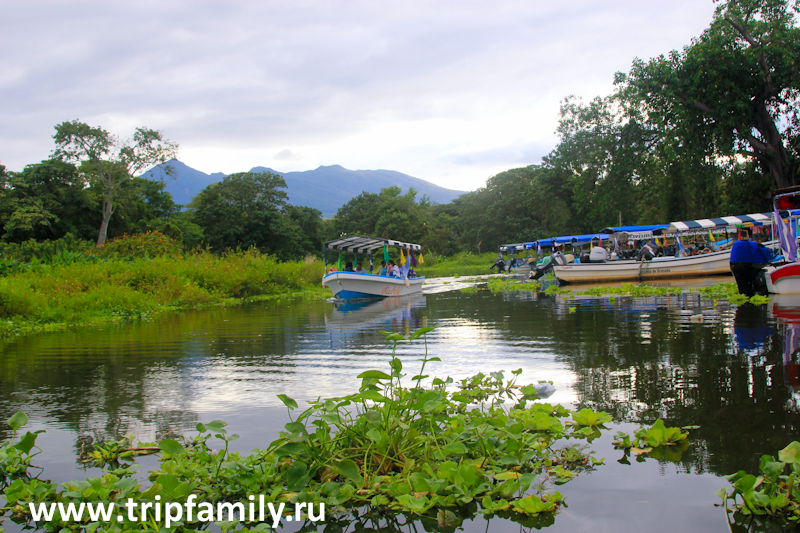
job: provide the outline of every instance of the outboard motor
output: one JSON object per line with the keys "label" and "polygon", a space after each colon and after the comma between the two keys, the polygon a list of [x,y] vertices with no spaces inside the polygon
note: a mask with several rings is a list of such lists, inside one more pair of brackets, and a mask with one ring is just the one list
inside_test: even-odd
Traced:
{"label": "outboard motor", "polygon": [[557,265],[562,266],[568,264],[567,258],[560,252],[556,252],[547,258],[539,265],[531,271],[530,279],[537,280],[553,270],[553,267]]}
{"label": "outboard motor", "polygon": [[597,246],[592,249],[590,253],[590,263],[604,263],[608,261],[608,252],[602,247]]}
{"label": "outboard motor", "polygon": [[753,242],[748,239],[744,239],[734,242],[731,251],[730,267],[736,281],[740,294],[750,297],[757,293],[763,295],[767,294],[766,272],[765,268],[772,258],[769,250],[762,245]]}
{"label": "outboard motor", "polygon": [[498,272],[504,272],[506,267],[505,261],[501,258],[498,258],[495,263],[491,267],[490,265],[490,270],[494,268],[497,268]]}
{"label": "outboard motor", "polygon": [[556,266],[557,265],[562,266],[568,264],[568,260],[562,252],[557,252],[551,255],[551,262],[554,262]]}
{"label": "outboard motor", "polygon": [[651,260],[654,258],[659,256],[659,247],[651,242],[648,242],[640,249],[637,255],[637,260]]}

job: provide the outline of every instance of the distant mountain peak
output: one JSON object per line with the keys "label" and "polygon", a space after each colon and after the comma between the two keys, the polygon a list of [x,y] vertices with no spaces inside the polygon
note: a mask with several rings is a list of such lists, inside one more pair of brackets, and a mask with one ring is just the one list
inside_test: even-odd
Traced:
{"label": "distant mountain peak", "polygon": [[[448,189],[394,170],[349,170],[340,165],[334,165],[322,165],[313,170],[297,172],[280,172],[267,167],[259,166],[251,168],[249,172],[271,172],[282,176],[287,184],[287,192],[290,204],[315,208],[320,210],[324,217],[329,217],[336,213],[340,207],[363,192],[378,193],[382,189],[395,185],[400,187],[404,192],[413,187],[417,191],[419,199],[426,194],[434,203],[446,204],[466,192]],[[192,168],[176,159],[147,171],[143,176],[153,179],[161,179],[167,177],[159,170],[167,164],[172,165],[175,179],[166,179],[166,191],[171,193],[176,203],[183,205],[190,203],[192,197],[209,185],[222,180],[227,175],[219,172],[209,175]]]}

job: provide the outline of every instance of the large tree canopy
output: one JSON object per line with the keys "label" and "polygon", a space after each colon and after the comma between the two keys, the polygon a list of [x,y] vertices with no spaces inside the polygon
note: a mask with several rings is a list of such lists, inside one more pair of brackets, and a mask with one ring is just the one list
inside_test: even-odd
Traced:
{"label": "large tree canopy", "polygon": [[[92,127],[75,120],[56,125],[54,138],[56,146],[52,157],[68,162],[80,164],[80,170],[90,181],[101,189],[103,197],[102,210],[102,220],[98,233],[97,245],[102,245],[106,239],[109,222],[115,209],[115,202],[122,184],[135,175],[145,170],[173,159],[177,156],[178,145],[163,138],[163,134],[158,131],[145,128],[137,128],[132,139],[123,142],[107,131],[99,127]],[[165,172],[171,173],[168,165]]]}
{"label": "large tree canopy", "polygon": [[646,105],[650,121],[680,137],[683,143],[704,147],[712,157],[739,155],[756,160],[764,172],[771,175],[777,188],[797,184],[800,143],[797,103],[800,86],[800,31],[797,27],[798,0],[731,0],[719,3],[712,25],[686,48],[648,61],[636,60],[629,75],[618,74],[617,82],[632,88]]}
{"label": "large tree canopy", "polygon": [[205,241],[216,251],[223,251],[227,249],[246,249],[254,247],[265,253],[273,254],[285,259],[291,258],[304,251],[311,252],[311,247],[319,246],[319,240],[312,236],[298,238],[299,234],[314,227],[313,219],[320,216],[320,211],[309,208],[285,208],[287,199],[286,184],[281,176],[267,172],[256,173],[244,172],[227,176],[220,182],[209,185],[195,197],[190,205],[194,221],[203,229]]}

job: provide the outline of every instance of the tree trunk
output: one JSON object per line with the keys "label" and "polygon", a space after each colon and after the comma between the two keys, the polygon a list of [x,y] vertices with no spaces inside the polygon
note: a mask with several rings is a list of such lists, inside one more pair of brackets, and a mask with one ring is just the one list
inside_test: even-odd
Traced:
{"label": "tree trunk", "polygon": [[104,200],[103,213],[103,219],[99,231],[97,243],[97,246],[101,246],[105,243],[107,235],[107,230],[110,218],[113,213],[113,205],[112,201],[110,197],[106,197]]}
{"label": "tree trunk", "polygon": [[744,136],[753,149],[760,164],[764,170],[772,175],[778,190],[795,185],[795,176],[791,166],[788,152],[785,146],[784,141],[775,123],[775,119],[770,114],[765,103],[761,98],[756,98],[753,103],[755,128],[760,133],[761,139],[757,139],[748,133],[743,132]]}

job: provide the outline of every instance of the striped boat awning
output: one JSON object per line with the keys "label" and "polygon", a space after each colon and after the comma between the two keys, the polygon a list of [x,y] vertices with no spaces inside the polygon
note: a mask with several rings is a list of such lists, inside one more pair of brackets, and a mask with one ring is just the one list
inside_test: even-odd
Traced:
{"label": "striped boat awning", "polygon": [[[732,229],[738,226],[752,226],[771,225],[773,222],[773,213],[755,213],[746,215],[730,216],[718,218],[702,219],[686,221],[672,222],[664,232],[670,233],[714,229],[724,230],[728,228]],[[791,216],[800,216],[800,210],[783,210],[779,212],[781,218],[788,218]]]}
{"label": "striped boat awning", "polygon": [[[768,213],[754,213],[754,214],[716,218],[685,221],[672,222],[666,230],[666,232],[684,232],[692,230],[734,227],[738,225],[757,225],[770,224],[772,221],[772,214]],[[780,214],[783,218],[783,213]]]}
{"label": "striped boat awning", "polygon": [[326,250],[333,250],[350,252],[355,253],[371,253],[385,246],[417,251],[421,250],[420,244],[407,243],[388,239],[358,236],[346,236],[341,238],[326,242],[324,246]]}

